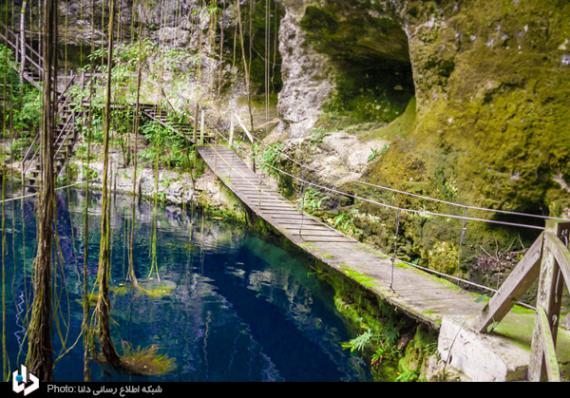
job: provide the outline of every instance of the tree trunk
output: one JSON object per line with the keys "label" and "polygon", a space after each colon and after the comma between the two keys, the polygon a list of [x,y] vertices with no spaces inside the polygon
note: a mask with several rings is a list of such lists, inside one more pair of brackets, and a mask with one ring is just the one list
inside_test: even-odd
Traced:
{"label": "tree trunk", "polygon": [[25,19],[27,4],[27,0],[23,0],[20,11],[20,82],[23,83],[24,81],[25,62],[26,54],[25,30]]}
{"label": "tree trunk", "polygon": [[57,77],[55,48],[57,41],[57,0],[45,0],[44,7],[44,13],[45,19],[43,41],[43,111],[40,136],[41,182],[38,203],[37,228],[37,252],[34,264],[34,296],[28,332],[28,349],[26,363],[30,371],[44,381],[51,381],[53,364],[51,336],[52,313],[51,308],[51,284],[52,227],[54,220],[54,195],[55,183],[53,165],[53,131],[55,126],[54,109],[56,105],[54,100],[55,84]]}
{"label": "tree trunk", "polygon": [[107,363],[114,367],[121,367],[121,361],[117,353],[112,341],[110,329],[110,308],[109,291],[110,261],[110,243],[109,190],[109,143],[111,100],[113,53],[115,5],[115,0],[109,0],[108,48],[106,95],[103,130],[104,142],[104,158],[102,182],[102,200],[100,249],[98,267],[98,285],[99,289],[96,308],[96,317],[98,329],[98,336],[103,356]]}
{"label": "tree trunk", "polygon": [[129,258],[128,279],[131,283],[133,287],[138,288],[138,282],[134,268],[134,247],[135,237],[136,215],[136,188],[137,178],[138,156],[138,133],[140,122],[140,94],[142,79],[142,22],[139,27],[138,36],[138,51],[137,80],[136,103],[133,127],[134,144],[133,165],[133,175],[131,213],[132,218],[131,225],[129,248]]}

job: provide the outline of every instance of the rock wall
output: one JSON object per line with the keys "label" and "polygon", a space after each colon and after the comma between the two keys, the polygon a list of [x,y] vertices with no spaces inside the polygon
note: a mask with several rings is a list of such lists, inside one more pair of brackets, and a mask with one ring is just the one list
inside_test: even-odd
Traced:
{"label": "rock wall", "polygon": [[296,138],[303,137],[316,123],[320,114],[322,105],[331,93],[333,88],[330,76],[332,72],[324,55],[320,54],[307,44],[306,36],[300,26],[300,21],[304,13],[305,6],[303,0],[286,0],[282,2],[286,8],[286,13],[280,24],[279,39],[279,48],[283,61],[282,69],[283,87],[279,94],[278,108],[282,122],[280,128],[287,131],[291,137]]}
{"label": "rock wall", "polygon": [[527,2],[515,0],[502,0],[492,7],[482,0],[407,1],[403,0],[338,2],[324,1],[284,2],[287,13],[282,25],[281,48],[284,58],[284,88],[280,96],[279,108],[292,136],[308,136],[320,117],[327,114],[326,104],[343,86],[342,64],[360,58],[382,67],[380,60],[393,60],[400,56],[402,38],[392,27],[398,24],[405,33],[413,77],[417,121],[407,130],[392,134],[389,127],[375,138],[390,138],[392,145],[385,155],[368,168],[369,180],[450,199],[506,209],[559,214],[569,207],[568,183],[570,179],[570,133],[567,128],[570,121],[566,110],[570,104],[569,56],[570,50],[569,3],[564,1]]}

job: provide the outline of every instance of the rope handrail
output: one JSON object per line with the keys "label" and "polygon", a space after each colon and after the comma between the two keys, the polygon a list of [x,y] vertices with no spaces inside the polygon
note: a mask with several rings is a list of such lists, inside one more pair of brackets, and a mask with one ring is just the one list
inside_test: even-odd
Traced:
{"label": "rope handrail", "polygon": [[[428,215],[468,221],[480,222],[499,225],[543,231],[544,227],[535,225],[488,219],[479,217],[475,217],[438,212],[427,210],[422,210],[399,207],[371,199],[348,193],[332,188],[327,187],[307,181],[278,168],[266,162],[264,164],[273,169],[281,173],[289,176],[301,182],[348,197],[370,203],[378,206],[420,215]],[[547,220],[550,219],[560,221],[570,221],[569,219],[547,216],[538,215],[527,213],[493,209],[486,208],[461,204],[421,195],[414,194],[409,192],[397,190],[393,189],[399,193],[420,196],[424,199],[436,201],[463,208],[485,211],[504,214],[517,215]],[[309,170],[316,171],[315,169],[305,165],[293,159],[281,149],[279,152],[299,166]],[[248,133],[242,124],[238,115],[234,113],[230,116],[235,116],[241,128]]]}
{"label": "rope handrail", "polygon": [[493,212],[501,214],[548,220],[563,221],[570,221],[568,218],[557,217],[521,212],[498,209],[494,209],[464,204],[431,197],[424,195],[416,194],[386,186],[371,183],[359,180],[355,182],[380,189],[416,198],[420,199],[444,204],[461,208],[479,211]]}
{"label": "rope handrail", "polygon": [[341,195],[382,207],[398,211],[398,210],[413,214],[422,215],[428,215],[454,219],[487,223],[506,226],[523,228],[543,231],[544,227],[533,225],[487,219],[476,217],[463,216],[452,214],[435,212],[427,210],[420,210],[401,207],[385,203],[379,202],[375,200],[348,193],[304,180],[292,174],[278,168],[270,164],[264,163],[269,167],[280,173],[288,176],[306,184]]}
{"label": "rope handrail", "polygon": [[[452,206],[466,209],[510,215],[547,220],[561,221],[563,222],[570,221],[569,218],[558,217],[535,214],[530,213],[513,211],[498,209],[494,209],[459,203],[431,197],[430,196],[417,194],[382,185],[374,184],[359,180],[355,182],[384,190],[420,199],[444,204]],[[320,172],[316,169],[301,163],[297,161],[287,154],[282,149],[278,152],[300,167],[317,173]]]}

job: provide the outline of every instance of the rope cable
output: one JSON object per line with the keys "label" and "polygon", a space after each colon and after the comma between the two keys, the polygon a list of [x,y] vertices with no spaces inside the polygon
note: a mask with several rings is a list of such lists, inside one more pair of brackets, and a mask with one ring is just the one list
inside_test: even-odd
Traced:
{"label": "rope cable", "polygon": [[[470,210],[499,213],[500,214],[517,216],[547,220],[563,221],[568,222],[570,218],[555,217],[522,212],[488,208],[484,207],[463,204],[413,193],[382,185],[374,184],[359,180],[358,183],[362,184],[383,190],[420,199],[434,202],[462,208]],[[300,167],[317,173],[320,171],[315,168],[308,166],[297,161],[284,152],[283,148],[277,151],[281,154]]]}
{"label": "rope cable", "polygon": [[[468,216],[468,217],[445,213],[441,213],[427,210],[420,210],[400,207],[375,200],[348,193],[332,188],[306,181],[306,183],[315,187],[335,193],[344,196],[370,203],[378,206],[401,211],[422,216],[437,216],[446,218],[464,220],[481,222],[506,226],[538,230],[543,231],[544,227],[533,225],[510,222],[494,220]],[[278,168],[270,164],[266,163],[267,166],[283,174],[300,181],[300,178],[292,174]]]}
{"label": "rope cable", "polygon": [[396,213],[396,225],[394,237],[393,252],[393,254],[391,258],[391,267],[390,286],[389,286],[391,290],[393,290],[394,276],[395,261],[397,257],[399,230],[400,232],[400,219],[401,211],[399,208]]}

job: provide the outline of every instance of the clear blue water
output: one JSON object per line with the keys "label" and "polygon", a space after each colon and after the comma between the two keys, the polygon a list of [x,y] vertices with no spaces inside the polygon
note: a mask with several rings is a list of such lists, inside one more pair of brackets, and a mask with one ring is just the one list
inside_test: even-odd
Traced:
{"label": "clear blue water", "polygon": [[[118,348],[124,341],[135,347],[160,346],[160,351],[176,360],[176,370],[164,376],[148,378],[110,372],[92,362],[92,380],[249,381],[291,380],[300,381],[350,381],[371,379],[368,367],[360,357],[342,349],[340,343],[354,337],[355,333],[334,308],[333,289],[311,272],[309,259],[283,246],[280,241],[248,230],[242,226],[175,207],[165,207],[158,210],[158,262],[161,281],[174,287],[173,293],[161,298],[151,298],[128,289],[127,294],[112,294],[112,334]],[[80,332],[82,313],[83,215],[84,198],[81,192],[71,190],[57,194],[57,226],[59,245],[56,300],[58,325],[54,322],[54,347],[57,355],[62,349],[62,339],[70,347]],[[26,200],[22,209],[20,201],[8,203],[6,207],[6,250],[7,342],[11,367],[15,368],[26,353],[17,354],[24,330],[26,309],[31,301],[31,270],[35,247],[35,200]],[[129,197],[116,196],[112,208],[112,287],[126,286],[128,233],[131,223]],[[135,250],[137,275],[144,284],[150,267],[151,206],[143,201],[137,208],[136,246]],[[95,280],[98,253],[100,196],[94,192],[90,205],[89,227],[89,271],[91,283]],[[83,378],[82,345],[80,340],[76,347],[58,362],[55,369],[55,380],[79,381]]]}

